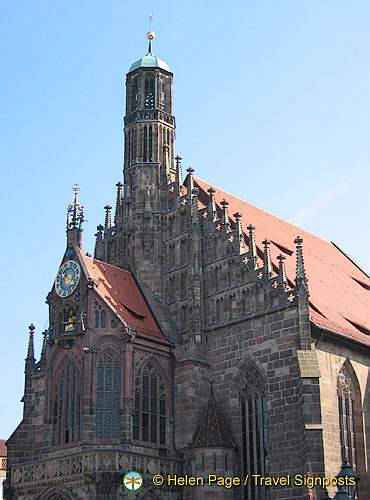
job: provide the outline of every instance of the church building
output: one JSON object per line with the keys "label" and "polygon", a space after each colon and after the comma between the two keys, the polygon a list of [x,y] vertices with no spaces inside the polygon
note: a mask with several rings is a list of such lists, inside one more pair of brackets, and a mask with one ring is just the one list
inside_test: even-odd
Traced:
{"label": "church building", "polygon": [[[30,325],[23,401],[23,419],[7,442],[7,479],[4,485],[7,499],[32,500],[144,499],[149,500],[293,500],[329,498],[320,485],[311,489],[307,477],[335,478],[345,459],[359,476],[358,500],[370,499],[370,277],[333,243],[329,243],[223,191],[198,177],[190,166],[183,179],[182,158],[175,152],[175,118],[173,114],[173,75],[168,65],[152,53],[153,32],[148,32],[149,52],[131,65],[126,78],[126,112],[124,120],[124,156],[123,181],[116,184],[116,206],[105,205],[105,222],[97,228],[94,258],[83,250],[84,212],[76,185],[67,213],[67,237],[55,279],[48,294],[49,326],[43,333],[42,351],[37,362],[34,352],[34,325]],[[240,484],[228,487],[208,478],[240,478]],[[123,477],[133,470],[141,475],[128,487]],[[274,485],[255,477],[288,478]],[[338,488],[329,484],[328,493],[332,499]],[[197,485],[189,485],[188,478],[196,478]]]}

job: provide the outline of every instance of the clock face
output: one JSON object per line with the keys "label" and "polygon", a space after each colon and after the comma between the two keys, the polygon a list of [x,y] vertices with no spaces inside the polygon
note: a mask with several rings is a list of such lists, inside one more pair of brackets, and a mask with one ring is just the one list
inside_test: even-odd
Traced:
{"label": "clock face", "polygon": [[55,282],[55,290],[57,294],[61,297],[66,297],[72,294],[76,289],[78,285],[80,279],[81,271],[79,264],[73,261],[69,260],[64,263],[60,268],[57,275]]}

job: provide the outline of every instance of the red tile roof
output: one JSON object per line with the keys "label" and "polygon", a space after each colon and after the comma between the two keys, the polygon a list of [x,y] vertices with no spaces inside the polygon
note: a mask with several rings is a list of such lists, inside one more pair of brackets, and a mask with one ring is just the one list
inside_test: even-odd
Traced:
{"label": "red tile roof", "polygon": [[[267,237],[271,242],[270,249],[272,262],[278,267],[277,255],[281,253],[285,254],[287,276],[290,282],[294,283],[296,269],[296,257],[294,240],[298,234],[303,238],[303,252],[310,296],[310,309],[312,321],[315,325],[370,345],[370,336],[361,330],[370,331],[370,279],[346,256],[333,244],[326,241],[219,189],[215,188],[215,200],[218,206],[224,198],[229,202],[228,210],[230,218],[234,220],[232,215],[238,211],[243,214],[242,225],[244,232],[248,233],[246,227],[251,223],[256,226],[255,233],[257,246],[262,252],[263,248],[262,241]],[[214,187],[198,178],[194,178],[195,183],[199,188],[203,198],[208,195],[207,189]]]}
{"label": "red tile roof", "polygon": [[86,265],[89,276],[98,283],[96,290],[102,298],[124,322],[137,330],[139,334],[149,338],[153,338],[161,341],[165,343],[169,343],[161,332],[159,327],[135,279],[131,273],[88,256],[83,255],[83,260]]}
{"label": "red tile roof", "polygon": [[0,439],[0,457],[6,457],[7,455],[7,449],[5,444],[6,442],[6,440],[2,439]]}

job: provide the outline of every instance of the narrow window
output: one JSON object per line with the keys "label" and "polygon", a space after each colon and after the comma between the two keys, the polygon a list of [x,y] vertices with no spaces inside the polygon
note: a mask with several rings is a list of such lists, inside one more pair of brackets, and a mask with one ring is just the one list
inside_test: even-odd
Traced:
{"label": "narrow window", "polygon": [[136,387],[135,394],[134,424],[133,429],[133,436],[135,440],[157,444],[166,445],[167,403],[165,390],[165,386],[158,369],[153,362],[149,361],[139,372],[135,382]]}
{"label": "narrow window", "polygon": [[79,399],[79,379],[77,369],[75,369],[69,360],[66,368],[62,370],[58,384],[55,389],[52,412],[53,428],[53,445],[59,444],[63,444],[80,440],[82,433],[78,432],[78,428],[81,424],[82,418],[82,414],[77,412],[77,402]]}
{"label": "narrow window", "polygon": [[101,328],[105,328],[106,326],[106,313],[105,311],[101,311],[100,318]]}
{"label": "narrow window", "polygon": [[152,152],[152,127],[150,124],[149,129],[149,150],[148,161],[153,161]]}
{"label": "narrow window", "polygon": [[100,359],[97,366],[97,382],[96,405],[96,438],[119,438],[119,407],[120,385],[120,367],[118,361],[112,353],[105,353]]}
{"label": "narrow window", "polygon": [[[241,409],[242,437],[243,475],[247,475],[258,474],[262,476],[267,476],[269,471],[268,462],[268,453],[267,414],[266,399],[263,380],[259,371],[253,363],[249,363],[240,394]],[[265,494],[264,487],[249,483],[244,486],[244,498],[249,499],[253,499],[264,498]]]}
{"label": "narrow window", "polygon": [[99,317],[100,315],[98,310],[95,310],[95,328],[98,328],[99,326]]}
{"label": "narrow window", "polygon": [[146,124],[143,128],[143,162],[146,162],[147,160],[147,128]]}

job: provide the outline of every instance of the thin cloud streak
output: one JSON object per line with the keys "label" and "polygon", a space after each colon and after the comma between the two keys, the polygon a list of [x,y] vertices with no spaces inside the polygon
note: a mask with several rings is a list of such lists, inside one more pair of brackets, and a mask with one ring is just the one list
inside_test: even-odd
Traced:
{"label": "thin cloud streak", "polygon": [[322,212],[324,208],[336,201],[341,197],[360,181],[358,179],[352,177],[342,181],[330,189],[320,196],[306,207],[295,214],[292,219],[291,222],[296,225],[299,226],[305,223],[315,215],[319,212]]}

